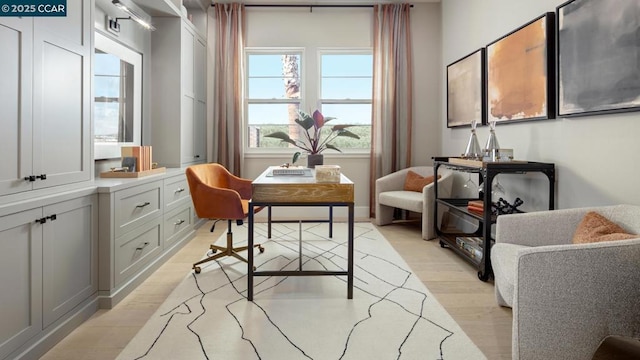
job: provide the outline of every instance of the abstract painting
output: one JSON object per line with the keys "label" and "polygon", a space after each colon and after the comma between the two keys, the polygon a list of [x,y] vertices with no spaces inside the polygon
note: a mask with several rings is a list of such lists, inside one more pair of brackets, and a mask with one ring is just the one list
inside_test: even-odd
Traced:
{"label": "abstract painting", "polygon": [[484,105],[486,101],[485,97],[486,95],[484,83],[485,49],[482,48],[458,60],[447,66],[447,127],[469,126],[474,119],[479,124],[484,124],[486,120]]}
{"label": "abstract painting", "polygon": [[488,121],[498,121],[496,122],[550,119],[555,117],[554,54],[554,13],[546,13],[487,46],[487,95]]}
{"label": "abstract painting", "polygon": [[557,7],[558,31],[558,113],[562,117],[640,110],[640,41],[638,35],[640,31],[640,2],[636,0],[617,0],[614,7],[612,2],[593,0],[573,0]]}

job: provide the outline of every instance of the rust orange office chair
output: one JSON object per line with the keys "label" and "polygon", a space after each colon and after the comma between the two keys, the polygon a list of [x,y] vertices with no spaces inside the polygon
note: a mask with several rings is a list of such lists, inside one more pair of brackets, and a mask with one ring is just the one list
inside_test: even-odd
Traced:
{"label": "rust orange office chair", "polygon": [[[213,233],[216,222],[223,220],[228,220],[227,242],[226,247],[210,244],[211,255],[193,264],[193,269],[197,275],[201,270],[199,265],[226,256],[232,256],[247,263],[247,260],[237,253],[248,249],[249,246],[233,247],[232,221],[236,221],[239,226],[248,215],[248,203],[251,198],[252,191],[251,180],[241,178],[232,174],[222,165],[215,163],[192,165],[186,169],[186,175],[197,217],[215,220],[211,228]],[[254,244],[262,254],[264,248],[259,244]]]}

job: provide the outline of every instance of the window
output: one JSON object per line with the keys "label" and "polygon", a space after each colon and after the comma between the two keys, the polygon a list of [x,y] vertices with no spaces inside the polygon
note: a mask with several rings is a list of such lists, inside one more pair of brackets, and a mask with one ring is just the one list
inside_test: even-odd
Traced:
{"label": "window", "polygon": [[371,141],[372,89],[373,59],[371,51],[321,51],[320,56],[320,107],[323,115],[335,117],[331,125],[342,124],[356,125],[348,129],[360,137],[360,140],[347,137],[339,137],[333,142],[340,150],[351,149],[369,149]]}
{"label": "window", "polygon": [[94,66],[94,157],[98,159],[115,158],[120,157],[120,146],[125,145],[141,145],[141,88],[142,60],[141,55],[96,32],[95,41]]}
{"label": "window", "polygon": [[248,148],[286,148],[288,144],[281,144],[278,139],[264,137],[264,135],[277,131],[294,131],[298,125],[293,121],[302,101],[302,50],[292,50],[290,51],[256,51],[247,53],[247,78],[246,95],[247,102]]}
{"label": "window", "polygon": [[317,62],[306,61],[304,49],[246,49],[247,73],[246,77],[247,135],[247,149],[266,148],[273,150],[288,149],[290,145],[264,135],[278,131],[288,132],[292,138],[297,138],[300,128],[295,122],[298,109],[310,112],[319,108],[325,116],[336,117],[330,125],[341,124],[357,125],[349,129],[360,136],[360,140],[340,136],[332,143],[342,150],[357,149],[369,149],[371,140],[372,55],[370,50],[362,51],[350,50],[320,51]]}

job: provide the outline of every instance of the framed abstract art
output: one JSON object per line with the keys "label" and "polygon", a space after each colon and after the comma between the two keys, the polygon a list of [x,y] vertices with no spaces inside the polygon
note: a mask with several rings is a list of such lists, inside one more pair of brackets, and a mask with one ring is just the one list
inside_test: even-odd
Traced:
{"label": "framed abstract art", "polygon": [[487,121],[507,122],[548,119],[555,118],[555,43],[554,39],[555,31],[555,13],[549,12],[537,18],[488,45],[487,45]]}
{"label": "framed abstract art", "polygon": [[640,31],[640,2],[636,0],[615,0],[615,7],[609,1],[593,0],[572,0],[561,5],[556,9],[558,24],[557,44],[558,60],[558,115],[564,117],[640,110],[640,43],[637,38]]}
{"label": "framed abstract art", "polygon": [[485,49],[481,48],[447,66],[447,127],[451,128],[453,127],[470,126],[474,119],[478,123],[485,123],[486,119],[484,105],[486,101],[486,96],[484,83]]}

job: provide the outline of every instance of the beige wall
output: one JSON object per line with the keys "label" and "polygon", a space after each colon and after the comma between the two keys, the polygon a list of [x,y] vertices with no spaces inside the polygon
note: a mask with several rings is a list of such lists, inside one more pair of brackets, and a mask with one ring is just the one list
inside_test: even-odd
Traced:
{"label": "beige wall", "polygon": [[[640,192],[637,184],[640,177],[640,142],[636,139],[640,129],[640,112],[614,115],[577,117],[569,119],[564,118],[508,124],[498,124],[496,132],[501,147],[514,149],[516,158],[534,161],[555,162],[557,179],[557,207],[562,208],[623,203],[640,204]],[[467,54],[495,40],[548,11],[552,11],[565,0],[544,0],[528,1],[494,0],[475,1],[463,0],[447,0],[442,2],[442,43],[441,94],[446,94],[445,66]],[[469,136],[469,128],[447,129],[445,125],[440,132],[443,140],[441,154],[454,155],[463,152]],[[524,182],[510,181],[510,197],[520,196],[530,205],[538,203],[545,196],[528,189],[531,184],[534,189],[543,181],[539,179]],[[482,147],[488,136],[488,126],[478,129],[478,137]],[[446,122],[446,96],[441,99],[441,124]]]}
{"label": "beige wall", "polygon": [[[295,47],[303,46],[314,47],[372,47],[373,10],[369,8],[314,8],[311,13],[308,8],[270,8],[248,7],[247,12],[247,46],[254,47],[284,46]],[[438,155],[440,144],[439,138],[440,132],[440,70],[441,66],[440,47],[440,4],[416,4],[411,11],[412,32],[414,45],[413,60],[415,74],[414,91],[414,121],[413,142],[414,164],[419,165],[430,164],[432,156]],[[368,217],[369,171],[369,155],[343,155],[330,152],[325,152],[325,163],[340,165],[344,173],[355,182],[356,196],[356,217]],[[280,164],[290,160],[291,155],[281,156],[271,156],[267,154],[254,155],[248,154],[245,158],[244,175],[251,178],[257,176],[268,165]]]}

